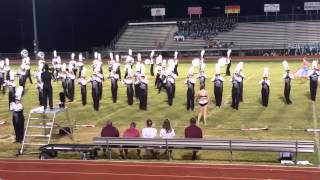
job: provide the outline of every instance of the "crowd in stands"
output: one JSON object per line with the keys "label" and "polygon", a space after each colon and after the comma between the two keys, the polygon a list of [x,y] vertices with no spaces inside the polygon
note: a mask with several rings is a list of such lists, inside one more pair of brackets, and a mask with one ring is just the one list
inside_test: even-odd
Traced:
{"label": "crowd in stands", "polygon": [[207,42],[207,47],[205,48],[232,48],[234,47],[234,43],[232,42],[229,43],[223,42],[219,40],[208,39]]}
{"label": "crowd in stands", "polygon": [[236,19],[232,18],[222,17],[218,18],[211,18],[195,20],[178,22],[177,24],[178,26],[178,30],[174,35],[174,39],[177,41],[181,41],[185,39],[186,38],[190,38],[197,39],[202,38],[206,40],[210,38],[211,37],[215,36],[220,32],[227,32],[231,30],[232,30],[236,23]]}
{"label": "crowd in stands", "polygon": [[[158,134],[158,130],[157,129],[153,127],[153,123],[151,119],[147,119],[149,120],[146,120],[146,127],[144,127],[141,131],[136,127],[136,123],[131,121],[130,126],[130,127],[126,129],[123,133],[122,137],[129,138],[158,138],[156,137],[167,139],[174,138],[176,134],[175,133],[174,129],[172,127],[169,119],[165,119],[163,122],[162,127],[159,132],[159,136]],[[201,138],[203,137],[202,133],[202,129],[197,126],[196,123],[197,122],[195,118],[191,118],[190,121],[190,126],[186,127],[184,132],[185,136],[183,137],[188,138]],[[117,128],[113,125],[111,120],[108,120],[105,127],[104,126],[101,132],[101,137],[120,137],[120,134]],[[124,148],[120,150],[120,156],[123,160],[128,158],[128,149]],[[159,151],[156,149],[148,149],[148,153],[150,153],[154,158],[159,159]],[[137,146],[137,159],[141,159],[141,155],[140,154],[141,150]],[[195,160],[197,151],[193,151],[192,159]],[[169,151],[171,152],[167,152],[165,153],[170,153],[171,156],[172,154],[172,150]]]}

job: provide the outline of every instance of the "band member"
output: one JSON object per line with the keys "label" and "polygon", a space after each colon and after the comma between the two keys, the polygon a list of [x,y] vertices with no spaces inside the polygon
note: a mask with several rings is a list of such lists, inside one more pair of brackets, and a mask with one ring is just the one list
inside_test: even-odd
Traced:
{"label": "band member", "polygon": [[10,103],[10,110],[12,113],[12,123],[14,127],[15,135],[16,135],[15,142],[20,143],[23,141],[24,135],[24,123],[25,119],[23,113],[23,106],[21,102],[21,98],[23,90],[23,87],[19,86],[16,91],[15,99],[14,101]]}
{"label": "band member", "polygon": [[76,77],[78,69],[77,68],[77,62],[75,60],[75,53],[72,53],[71,56],[71,61],[70,59],[68,67],[69,71],[73,71],[73,73]]}
{"label": "band member", "polygon": [[318,83],[318,79],[320,75],[318,68],[318,63],[317,61],[313,61],[312,64],[312,70],[309,74],[310,84],[310,91],[311,99],[312,101],[316,101],[316,96]]}
{"label": "band member", "polygon": [[133,82],[132,78],[133,78],[132,70],[130,69],[128,69],[128,74],[125,80],[124,81],[125,86],[126,84],[127,90],[127,101],[128,105],[132,105],[133,103],[133,98],[134,94],[133,87]]}
{"label": "band member", "polygon": [[240,71],[238,66],[238,69],[236,66],[235,72],[231,80],[232,82],[232,108],[236,109],[237,110],[238,110],[240,99],[240,85],[242,81],[242,79],[240,75],[239,74]]}
{"label": "band member", "polygon": [[285,103],[288,104],[292,104],[292,101],[290,99],[291,83],[291,79],[292,80],[294,79],[294,75],[291,73],[290,72],[289,66],[287,62],[288,61],[283,61],[283,64],[282,62],[285,72],[284,76],[283,74],[284,84],[285,82],[284,91]]}
{"label": "band member", "polygon": [[200,90],[197,95],[197,99],[199,99],[199,110],[197,123],[199,126],[201,118],[203,117],[204,126],[205,125],[207,125],[207,108],[210,101],[209,95],[207,91],[206,91],[204,86],[200,86]]}
{"label": "band member", "polygon": [[205,65],[206,64],[202,63],[200,65],[200,71],[198,75],[199,82],[200,84],[200,88],[202,85],[205,89],[205,81],[207,78],[206,74],[205,73],[205,69],[204,71],[205,67]]}
{"label": "band member", "polygon": [[0,91],[1,89],[4,96],[5,92],[5,87],[4,89],[3,85],[5,81],[5,75],[4,64],[4,60],[0,60]]}
{"label": "band member", "polygon": [[148,80],[146,78],[144,73],[142,73],[141,76],[141,78],[135,83],[139,85],[139,96],[140,106],[139,104],[140,110],[147,110],[147,106],[148,92]]}
{"label": "band member", "polygon": [[74,85],[75,77],[76,77],[73,70],[69,69],[66,71],[66,75],[67,91],[67,95],[68,95],[67,97],[71,103],[74,99],[74,90],[75,92]]}
{"label": "band member", "polygon": [[240,83],[240,97],[239,98],[240,102],[243,102],[243,88],[244,84],[243,84],[245,76],[244,77],[243,70],[243,62],[240,62],[238,63],[239,67],[239,76],[241,77],[242,81]]}
{"label": "band member", "polygon": [[165,86],[164,81],[166,77],[166,62],[167,62],[164,58],[162,61],[162,71],[161,69],[157,85],[158,90],[158,94],[159,94],[164,86]]}
{"label": "band member", "polygon": [[10,108],[10,103],[14,102],[15,98],[15,94],[16,88],[15,88],[16,86],[14,80],[15,82],[15,77],[14,70],[10,70],[9,73],[9,79],[4,82],[3,87],[3,88],[8,87],[9,91],[8,98],[9,106]]}
{"label": "band member", "polygon": [[66,65],[67,64],[63,63],[61,71],[58,74],[57,79],[60,79],[61,81],[62,86],[64,95],[66,97],[70,96],[68,95],[67,86],[67,70]]}
{"label": "band member", "polygon": [[262,80],[258,83],[262,85],[261,93],[262,99],[262,105],[266,107],[268,106],[268,102],[270,90],[270,80],[268,78],[269,74],[268,76],[268,68],[264,68],[263,76],[263,80]]}
{"label": "band member", "polygon": [[115,60],[116,58],[114,66],[116,66],[116,71],[115,71],[119,78],[119,80],[121,80],[121,76],[120,63],[120,58],[119,54],[116,54],[116,56]]}
{"label": "band member", "polygon": [[166,77],[164,81],[162,82],[166,85],[165,86],[167,92],[168,102],[169,106],[172,106],[174,95],[175,78],[175,76],[172,71],[174,70],[170,68],[169,67],[166,73]]}
{"label": "band member", "polygon": [[109,54],[110,60],[108,62],[108,69],[109,73],[111,73],[113,66],[115,62],[113,55],[113,54],[111,51]]}
{"label": "band member", "polygon": [[81,96],[82,104],[84,107],[87,103],[87,90],[86,86],[87,82],[85,75],[86,77],[86,68],[82,68],[80,72],[81,72],[81,75],[79,79],[78,80],[78,84],[80,85],[81,89]]}
{"label": "band member", "polygon": [[109,77],[111,81],[111,91],[113,103],[116,103],[117,102],[117,98],[118,84],[119,75],[117,73],[116,75],[117,66],[113,66],[113,70],[110,73]]}
{"label": "band member", "polygon": [[53,92],[51,82],[52,78],[52,74],[49,72],[49,68],[47,64],[45,64],[44,67],[44,72],[42,72],[41,76],[41,80],[43,83],[43,102],[44,110],[46,110],[47,106],[47,102],[49,99],[49,103],[50,109],[53,109]]}
{"label": "band member", "polygon": [[[52,66],[52,73],[55,79],[56,79],[58,78],[58,74],[59,72],[57,68],[58,64],[58,60],[57,51],[55,50],[53,51]],[[61,60],[60,63],[61,65]]]}
{"label": "band member", "polygon": [[90,81],[92,85],[92,93],[93,103],[94,109],[95,111],[99,111],[99,103],[100,99],[99,97],[100,91],[99,93],[100,89],[99,84],[102,83],[100,78],[98,77],[100,76],[97,76],[96,72],[94,72],[92,77]]}
{"label": "band member", "polygon": [[193,68],[192,66],[189,70],[187,80],[186,79],[185,83],[187,86],[187,110],[189,110],[193,111],[194,109],[194,103],[195,93],[195,89],[194,89],[196,81],[193,77]]}
{"label": "band member", "polygon": [[21,52],[22,60],[22,64],[24,64],[25,71],[27,72],[25,74],[26,78],[25,76],[26,80],[28,78],[30,83],[33,84],[32,81],[30,70],[30,58],[28,56],[28,51],[25,49],[24,48]]}
{"label": "band member", "polygon": [[9,80],[10,76],[10,61],[7,57],[5,60],[4,72],[5,70],[6,74],[6,80]]}
{"label": "band member", "polygon": [[40,51],[37,53],[38,65],[38,67],[40,67],[44,68],[45,62],[46,64],[44,57],[45,59],[45,55],[44,52]]}
{"label": "band member", "polygon": [[155,80],[155,85],[159,90],[159,84],[161,80],[160,80],[162,68],[162,55],[160,55],[156,57],[156,72],[157,72]]}
{"label": "band member", "polygon": [[41,79],[42,69],[43,69],[42,67],[38,67],[38,71],[35,73],[34,77],[36,78],[37,84],[38,95],[39,105],[41,106],[45,105],[43,103],[43,83]]}
{"label": "band member", "polygon": [[79,70],[79,74],[78,78],[80,78],[82,75],[82,71],[84,67],[82,66],[84,66],[83,61],[84,58],[83,57],[82,53],[79,53],[79,55],[78,59],[79,59],[77,63],[77,66]]}
{"label": "band member", "polygon": [[25,89],[26,75],[25,64],[21,64],[21,70],[17,72],[17,74],[19,78],[19,86],[20,86],[24,87],[22,88]]}
{"label": "band member", "polygon": [[150,75],[153,76],[154,76],[154,56],[155,52],[153,50],[150,54]]}
{"label": "band member", "polygon": [[230,48],[227,52],[227,59],[226,63],[227,65],[226,72],[226,76],[230,76],[231,75],[230,72],[231,62],[231,58],[230,58],[232,50]]}
{"label": "band member", "polygon": [[174,56],[174,73],[177,77],[179,75],[178,72],[178,61],[179,63],[178,57],[178,53],[179,52],[175,51]]}
{"label": "band member", "polygon": [[216,64],[216,71],[215,78],[214,76],[211,80],[214,84],[214,93],[216,105],[218,107],[220,107],[222,102],[223,89],[223,85],[224,79],[220,74],[220,64],[218,64],[220,63]]}

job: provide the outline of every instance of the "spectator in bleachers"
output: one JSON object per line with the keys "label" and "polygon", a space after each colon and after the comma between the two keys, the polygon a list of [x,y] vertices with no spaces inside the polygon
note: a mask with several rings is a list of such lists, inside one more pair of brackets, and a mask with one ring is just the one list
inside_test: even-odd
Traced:
{"label": "spectator in bleachers", "polygon": [[[140,132],[138,128],[136,128],[136,124],[135,122],[131,122],[130,125],[130,127],[125,130],[123,134],[123,137],[128,138],[139,138],[140,136]],[[128,151],[128,149],[125,149],[125,146],[123,150],[120,150],[120,155],[123,159],[127,159]],[[138,147],[137,152],[137,159],[141,159],[140,153],[141,151],[138,146],[137,149]],[[125,154],[123,156],[123,152],[124,150]]]}
{"label": "spectator in bleachers", "polygon": [[107,121],[106,126],[102,129],[101,133],[101,137],[119,137],[119,132],[117,128],[112,125],[112,121],[111,119]]}
{"label": "spectator in bleachers", "polygon": [[[190,124],[189,126],[185,128],[185,138],[203,138],[202,129],[200,127],[196,126],[197,120],[195,118],[191,118],[190,120]],[[196,157],[197,151],[193,151],[192,160],[196,160]]]}

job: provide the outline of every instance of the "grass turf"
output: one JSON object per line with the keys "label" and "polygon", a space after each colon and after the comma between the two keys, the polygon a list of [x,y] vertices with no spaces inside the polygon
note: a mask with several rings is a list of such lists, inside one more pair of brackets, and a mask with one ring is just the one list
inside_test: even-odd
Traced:
{"label": "grass turf", "polygon": [[[219,108],[215,107],[214,103],[209,104],[207,126],[200,125],[204,132],[204,138],[243,139],[295,139],[314,140],[314,134],[302,131],[305,128],[314,128],[313,119],[312,104],[309,97],[309,80],[298,78],[292,81],[291,98],[294,104],[290,105],[284,104],[283,91],[284,82],[282,78],[283,70],[281,62],[278,62],[244,62],[244,69],[245,78],[244,83],[244,102],[240,104],[239,111],[234,110],[230,107],[231,101],[231,86],[230,77],[225,77],[223,96],[223,105]],[[66,104],[69,110],[71,120],[79,124],[95,124],[96,128],[78,128],[75,132],[75,143],[90,143],[93,137],[100,135],[100,131],[107,119],[112,119],[114,124],[119,130],[121,134],[129,125],[131,121],[135,121],[138,128],[142,129],[145,125],[145,120],[150,117],[154,122],[154,126],[158,129],[160,129],[165,118],[169,118],[176,133],[176,137],[184,137],[184,129],[189,123],[190,117],[197,116],[197,112],[198,108],[196,103],[196,110],[192,112],[186,110],[186,87],[184,83],[186,75],[190,66],[190,62],[183,64],[179,64],[179,75],[176,81],[176,96],[171,107],[167,103],[167,97],[164,89],[159,95],[154,87],[154,77],[149,75],[149,66],[146,67],[149,81],[148,98],[148,111],[140,111],[138,107],[139,103],[136,99],[133,106],[127,106],[126,89],[124,85],[119,84],[117,104],[112,103],[110,85],[110,81],[106,79],[104,82],[103,97],[100,103],[100,111],[96,112],[93,109],[91,94],[91,86],[87,85],[88,105],[82,106],[79,86],[75,84],[75,101]],[[6,120],[10,122],[10,126],[0,126],[0,157],[5,158],[12,157],[16,152],[20,145],[13,143],[5,137],[9,134],[13,135],[13,128],[11,124],[11,114],[8,110],[8,99],[7,94],[4,96],[0,96],[0,120]],[[261,87],[258,83],[262,78],[263,67],[269,67],[269,73],[271,82],[269,102],[269,106],[266,108],[261,105]],[[23,98],[24,112],[26,120],[30,109],[38,106],[37,93],[36,87],[27,81],[26,86],[26,92]],[[276,157],[275,153],[265,153],[262,157],[260,153],[242,153],[235,154],[234,160],[252,162],[276,162]],[[206,73],[208,77],[206,81],[206,88],[210,94],[213,101],[213,85],[210,79],[214,74],[215,64],[208,62],[206,66]],[[228,154],[221,152],[213,153],[201,152],[201,159],[223,161],[228,160]],[[53,83],[54,91],[54,103],[58,103],[58,94],[62,89],[60,81]],[[241,128],[260,127],[264,127],[269,126],[270,131],[240,131]],[[314,154],[300,156],[318,165],[316,152]],[[174,159],[183,159],[190,153],[183,151],[179,151],[174,154]],[[301,65],[300,61],[289,62],[290,67],[292,71],[299,69]],[[57,138],[52,139],[56,143],[70,143],[69,138]],[[233,63],[231,69],[233,73],[236,63]],[[25,158],[35,158],[35,155],[29,155]],[[198,81],[196,85],[196,90],[200,89]],[[91,74],[89,66],[87,76]],[[62,158],[69,158],[73,156],[62,156]],[[58,116],[61,120],[63,120],[63,116]],[[35,65],[31,69],[36,69]],[[18,65],[12,68],[18,68]]]}

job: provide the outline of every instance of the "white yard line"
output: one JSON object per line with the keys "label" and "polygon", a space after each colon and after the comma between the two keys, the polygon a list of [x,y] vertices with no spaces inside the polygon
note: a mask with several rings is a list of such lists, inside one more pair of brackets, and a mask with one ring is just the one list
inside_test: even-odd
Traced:
{"label": "white yard line", "polygon": [[[314,131],[314,138],[316,142],[315,141],[317,149],[318,167],[319,165],[320,167],[320,147],[319,140],[320,142],[319,136],[319,132]],[[312,101],[312,105],[313,119],[313,127],[314,129],[318,128],[317,116],[316,105],[315,101]]]}

